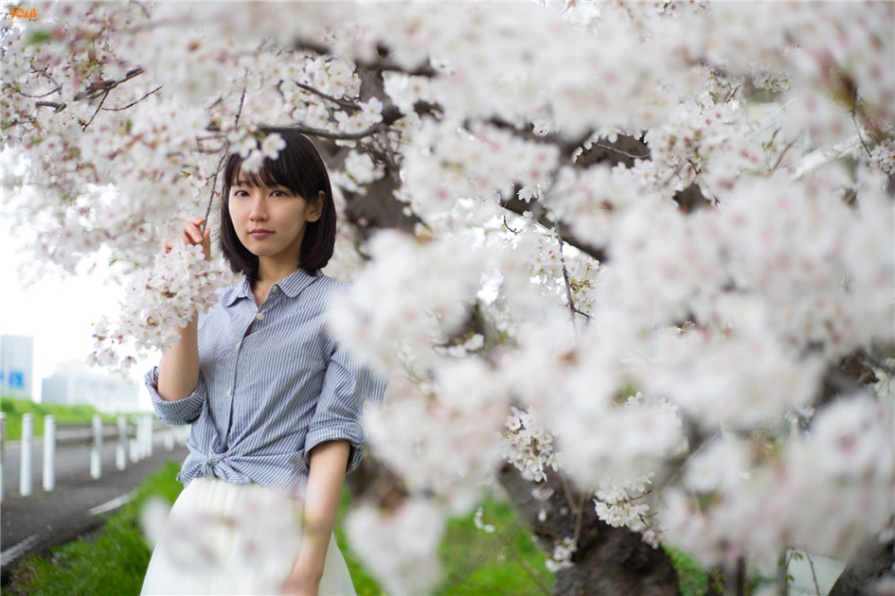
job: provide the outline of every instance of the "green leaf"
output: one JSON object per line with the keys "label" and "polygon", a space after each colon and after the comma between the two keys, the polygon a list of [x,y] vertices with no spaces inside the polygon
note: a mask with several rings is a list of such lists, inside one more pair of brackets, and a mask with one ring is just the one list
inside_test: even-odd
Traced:
{"label": "green leaf", "polygon": [[28,32],[27,43],[35,45],[48,42],[53,39],[53,34],[51,30],[45,29],[35,29]]}

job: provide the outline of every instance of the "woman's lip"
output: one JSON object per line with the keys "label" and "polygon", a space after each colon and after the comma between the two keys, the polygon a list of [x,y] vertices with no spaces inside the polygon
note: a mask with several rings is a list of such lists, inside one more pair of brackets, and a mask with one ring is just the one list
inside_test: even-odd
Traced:
{"label": "woman's lip", "polygon": [[254,230],[250,232],[250,235],[255,238],[263,238],[273,233],[272,231],[264,230]]}

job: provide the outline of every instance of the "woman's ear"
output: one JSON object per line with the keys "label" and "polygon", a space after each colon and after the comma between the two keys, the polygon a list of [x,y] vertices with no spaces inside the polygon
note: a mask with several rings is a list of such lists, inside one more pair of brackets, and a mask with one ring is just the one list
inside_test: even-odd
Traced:
{"label": "woman's ear", "polygon": [[306,219],[309,222],[317,222],[322,216],[324,208],[326,195],[324,191],[320,190],[318,194],[316,201],[310,203]]}

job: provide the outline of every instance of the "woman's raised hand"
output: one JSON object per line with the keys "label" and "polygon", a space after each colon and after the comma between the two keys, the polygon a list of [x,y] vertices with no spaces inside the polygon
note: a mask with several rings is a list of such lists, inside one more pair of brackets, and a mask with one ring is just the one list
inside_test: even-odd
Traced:
{"label": "woman's raised hand", "polygon": [[[211,256],[210,237],[210,228],[206,227],[203,232],[202,226],[206,221],[200,217],[193,217],[185,222],[182,229],[182,240],[185,245],[201,245],[206,260],[210,260]],[[164,245],[165,252],[170,251],[173,247],[169,240],[165,240]]]}

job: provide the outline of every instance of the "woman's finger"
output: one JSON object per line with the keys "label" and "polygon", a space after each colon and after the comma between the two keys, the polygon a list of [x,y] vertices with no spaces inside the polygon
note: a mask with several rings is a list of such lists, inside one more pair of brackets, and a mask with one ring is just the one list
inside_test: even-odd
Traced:
{"label": "woman's finger", "polygon": [[202,246],[204,255],[206,260],[211,260],[211,245],[210,236],[211,232],[210,228],[206,227],[203,233]]}
{"label": "woman's finger", "polygon": [[202,244],[203,240],[202,233],[199,228],[194,222],[190,221],[184,225],[183,230],[185,242],[192,244]]}

